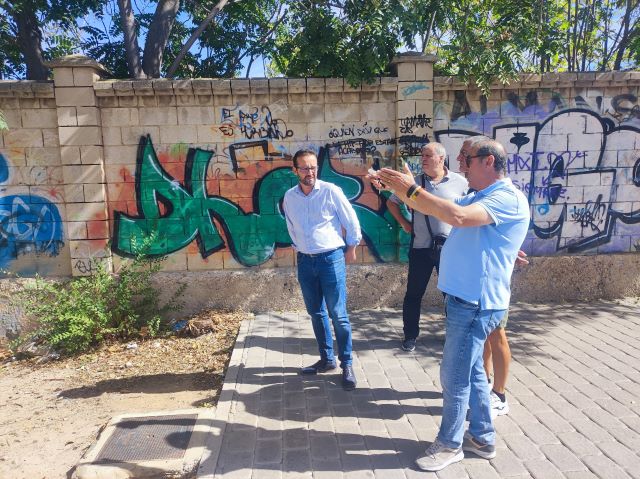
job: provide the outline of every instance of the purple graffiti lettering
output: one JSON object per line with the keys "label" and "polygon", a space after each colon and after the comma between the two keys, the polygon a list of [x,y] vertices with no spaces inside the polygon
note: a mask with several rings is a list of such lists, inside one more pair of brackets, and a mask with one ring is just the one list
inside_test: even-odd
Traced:
{"label": "purple graffiti lettering", "polygon": [[603,220],[606,214],[607,207],[602,201],[602,195],[599,194],[595,202],[589,201],[581,208],[574,207],[571,215],[572,219],[582,227],[589,227],[593,231],[600,231],[599,225]]}

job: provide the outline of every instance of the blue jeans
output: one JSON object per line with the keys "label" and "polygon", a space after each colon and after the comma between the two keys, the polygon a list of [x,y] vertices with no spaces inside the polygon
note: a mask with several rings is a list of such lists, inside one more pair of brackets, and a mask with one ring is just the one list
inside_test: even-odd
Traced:
{"label": "blue jeans", "polygon": [[337,249],[332,251],[311,256],[298,253],[297,257],[298,269],[298,278],[307,311],[311,317],[313,329],[318,345],[321,359],[334,362],[333,340],[329,320],[329,316],[332,321],[338,346],[339,357],[341,368],[352,364],[352,344],[351,327],[346,308],[346,269],[343,249]]}
{"label": "blue jeans", "polygon": [[487,378],[483,365],[483,349],[486,338],[497,326],[507,310],[483,310],[478,306],[451,295],[447,295],[446,304],[446,330],[444,350],[440,371],[440,378],[443,391],[443,408],[441,425],[438,438],[448,448],[459,448],[463,441],[465,417],[469,406],[469,433],[476,439],[485,444],[495,444],[495,431],[491,420],[490,401]]}

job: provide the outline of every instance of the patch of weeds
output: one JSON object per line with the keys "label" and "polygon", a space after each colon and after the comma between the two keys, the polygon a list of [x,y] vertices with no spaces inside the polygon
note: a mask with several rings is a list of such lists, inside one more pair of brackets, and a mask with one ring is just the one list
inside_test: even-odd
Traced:
{"label": "patch of weeds", "polygon": [[17,294],[16,298],[25,314],[37,324],[36,330],[22,340],[42,342],[65,355],[80,353],[96,346],[108,338],[126,340],[133,337],[146,336],[156,337],[169,330],[168,321],[164,319],[169,312],[177,310],[182,306],[178,299],[187,287],[183,283],[166,303],[161,303],[160,293],[152,284],[152,276],[159,271],[166,257],[151,257],[146,254],[155,238],[149,237],[138,245],[134,244],[134,258],[130,261],[124,262],[119,271],[114,274],[108,271],[102,262],[97,262],[97,270],[90,276],[75,278],[63,283],[57,283],[37,277]]}

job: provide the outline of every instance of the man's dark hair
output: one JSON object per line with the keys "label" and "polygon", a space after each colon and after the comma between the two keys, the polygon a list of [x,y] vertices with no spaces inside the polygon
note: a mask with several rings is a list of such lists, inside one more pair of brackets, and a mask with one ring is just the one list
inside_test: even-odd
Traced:
{"label": "man's dark hair", "polygon": [[298,168],[298,158],[309,155],[309,156],[313,156],[317,158],[317,156],[316,152],[310,149],[300,149],[294,154],[293,159],[293,163],[294,167]]}
{"label": "man's dark hair", "polygon": [[504,147],[498,142],[494,140],[486,140],[476,143],[476,150],[475,155],[480,155],[485,156],[492,155],[494,158],[494,170],[506,174],[506,170],[508,158]]}

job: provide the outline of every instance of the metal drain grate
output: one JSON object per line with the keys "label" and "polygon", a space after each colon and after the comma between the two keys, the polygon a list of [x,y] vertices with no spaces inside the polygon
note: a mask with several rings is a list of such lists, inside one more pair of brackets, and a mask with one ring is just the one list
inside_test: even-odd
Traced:
{"label": "metal drain grate", "polygon": [[128,418],[115,424],[115,429],[100,451],[94,462],[100,464],[157,460],[179,459],[183,458],[188,447],[198,414],[188,414],[187,415],[163,416],[148,416]]}

